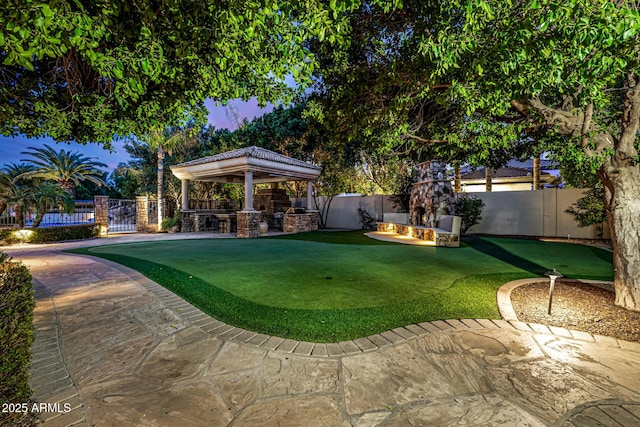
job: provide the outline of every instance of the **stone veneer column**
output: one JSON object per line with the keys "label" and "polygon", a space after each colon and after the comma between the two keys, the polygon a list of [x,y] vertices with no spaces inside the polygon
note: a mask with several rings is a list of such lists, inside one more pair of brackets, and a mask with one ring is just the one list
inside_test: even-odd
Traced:
{"label": "stone veneer column", "polygon": [[109,196],[94,196],[94,223],[100,226],[98,237],[106,237],[108,234],[108,227],[109,219],[108,215],[109,207]]}
{"label": "stone veneer column", "polygon": [[244,210],[237,212],[237,238],[254,238],[259,236],[259,227],[261,212],[253,210],[251,211]]}
{"label": "stone veneer column", "polygon": [[149,205],[147,196],[136,196],[136,227],[138,232],[145,232],[149,231],[148,214],[148,207]]}

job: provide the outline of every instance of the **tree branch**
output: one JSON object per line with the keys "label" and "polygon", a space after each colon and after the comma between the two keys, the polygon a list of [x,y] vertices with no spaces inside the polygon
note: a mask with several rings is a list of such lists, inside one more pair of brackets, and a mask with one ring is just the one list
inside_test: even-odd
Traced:
{"label": "tree branch", "polygon": [[[543,117],[547,125],[556,127],[557,132],[563,135],[580,138],[581,143],[581,147],[588,156],[596,156],[602,154],[607,148],[616,148],[611,133],[602,130],[592,122],[593,112],[593,105],[589,104],[584,112],[581,111],[576,114],[563,110],[551,108],[543,104],[538,98],[529,101],[530,106],[540,113]],[[591,148],[588,141],[595,142],[595,147]],[[595,133],[594,137],[588,137],[588,133]]]}
{"label": "tree branch", "polygon": [[[621,122],[621,126],[622,130],[620,140],[616,152],[618,160],[628,161],[637,155],[635,144],[640,121],[640,88],[634,72],[630,72],[628,76],[628,89],[625,96],[625,100],[623,104],[623,112]],[[624,158],[618,158],[619,153]]]}
{"label": "tree branch", "polygon": [[593,103],[589,103],[586,108],[584,115],[581,133],[581,145],[584,152],[588,155],[594,155],[588,145],[588,137],[587,137],[591,123],[593,115]]}
{"label": "tree branch", "polygon": [[413,134],[408,133],[404,133],[404,137],[415,140],[419,142],[426,143],[444,143],[448,142],[446,140],[434,139],[429,139],[423,138]]}

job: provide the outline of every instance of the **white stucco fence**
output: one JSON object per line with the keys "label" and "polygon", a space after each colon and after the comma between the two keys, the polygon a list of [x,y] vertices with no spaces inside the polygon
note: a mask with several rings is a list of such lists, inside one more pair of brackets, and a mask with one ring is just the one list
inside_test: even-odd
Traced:
{"label": "white stucco fence", "polygon": [[[474,234],[511,235],[568,238],[598,238],[595,226],[580,228],[576,221],[565,210],[585,193],[585,189],[564,189],[548,188],[543,190],[478,193],[472,193],[485,202],[481,223],[471,228],[468,232]],[[386,195],[374,196],[344,196],[334,197],[329,211],[327,227],[354,229],[361,228],[357,211],[359,207],[366,210],[378,220],[390,221],[394,217],[389,215],[398,211]],[[609,238],[608,227],[604,225],[605,238]],[[307,204],[303,198],[299,202],[303,207]]]}

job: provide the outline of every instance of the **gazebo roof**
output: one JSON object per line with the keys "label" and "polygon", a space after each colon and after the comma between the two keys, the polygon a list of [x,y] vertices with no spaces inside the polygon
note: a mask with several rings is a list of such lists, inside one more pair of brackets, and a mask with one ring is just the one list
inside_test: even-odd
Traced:
{"label": "gazebo roof", "polygon": [[180,179],[229,183],[244,183],[244,172],[249,171],[253,172],[253,183],[263,183],[283,181],[316,179],[321,174],[321,167],[259,147],[251,146],[190,161],[169,167],[173,174]]}

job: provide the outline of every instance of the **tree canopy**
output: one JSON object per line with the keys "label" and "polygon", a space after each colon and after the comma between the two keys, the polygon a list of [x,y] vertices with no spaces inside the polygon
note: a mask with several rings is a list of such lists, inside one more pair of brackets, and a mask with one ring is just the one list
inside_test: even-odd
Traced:
{"label": "tree canopy", "polygon": [[306,48],[306,42],[312,39],[325,40],[330,43],[343,43],[342,34],[348,27],[344,13],[358,5],[356,0],[309,1],[305,0],[231,0],[227,1],[209,0],[141,0],[134,2],[119,0],[95,0],[80,2],[69,0],[5,0],[0,5],[0,130],[5,136],[22,132],[29,136],[48,135],[59,141],[98,142],[108,145],[114,135],[143,134],[150,129],[163,129],[184,117],[185,112],[192,117],[206,117],[203,103],[206,97],[219,101],[256,96],[261,103],[290,97],[294,89],[284,81],[289,76],[294,77],[302,89],[317,64]]}

